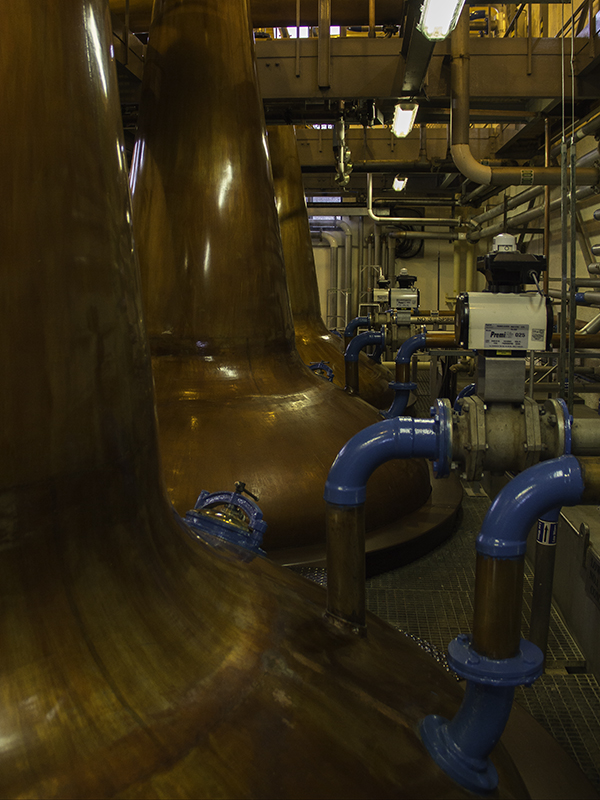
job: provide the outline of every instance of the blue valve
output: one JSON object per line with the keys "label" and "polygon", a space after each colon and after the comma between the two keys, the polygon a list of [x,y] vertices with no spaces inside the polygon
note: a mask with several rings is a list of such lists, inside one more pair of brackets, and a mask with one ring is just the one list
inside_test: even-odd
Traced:
{"label": "blue valve", "polygon": [[318,362],[311,362],[308,367],[314,372],[322,377],[327,379],[329,382],[333,382],[334,377],[334,373],[332,369],[327,361],[322,361]]}
{"label": "blue valve", "polygon": [[199,535],[206,533],[260,555],[266,555],[260,547],[267,524],[263,519],[262,511],[254,501],[259,499],[244,488],[246,484],[239,482],[235,484],[236,491],[232,492],[225,491],[212,493],[205,491],[201,492],[193,510],[188,511],[185,516],[185,521]]}

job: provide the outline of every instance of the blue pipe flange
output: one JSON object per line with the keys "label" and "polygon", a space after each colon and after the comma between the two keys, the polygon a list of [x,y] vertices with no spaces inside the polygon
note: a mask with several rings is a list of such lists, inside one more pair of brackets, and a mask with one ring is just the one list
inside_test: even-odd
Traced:
{"label": "blue pipe flange", "polygon": [[553,414],[556,418],[556,423],[558,430],[558,441],[557,443],[558,451],[557,455],[570,455],[572,451],[572,433],[573,417],[569,412],[568,407],[564,399],[560,398],[547,399],[544,405],[545,414]]}
{"label": "blue pipe flange", "polygon": [[450,721],[438,715],[430,715],[423,720],[420,730],[422,739],[431,756],[442,769],[463,787],[475,792],[490,792],[498,786],[498,773],[488,756],[502,735],[511,710],[515,686],[531,684],[543,671],[543,653],[534,644],[522,639],[519,652],[515,657],[496,660],[482,656],[472,649],[471,636],[461,635],[450,644],[448,651],[448,665],[468,682],[465,697],[455,717]]}
{"label": "blue pipe flange", "polygon": [[569,412],[566,401],[562,398],[557,398],[557,402],[563,412],[564,436],[564,455],[570,455],[572,451],[572,431],[573,417]]}
{"label": "blue pipe flange", "polygon": [[461,634],[450,642],[448,649],[448,664],[460,677],[481,684],[491,686],[508,686],[515,687],[520,685],[529,686],[542,674],[544,658],[542,651],[533,643],[525,639],[520,640],[519,652],[515,657],[504,659],[492,659],[481,655],[472,648],[472,636],[468,634]]}
{"label": "blue pipe flange", "polygon": [[258,505],[249,498],[242,495],[240,491],[232,492],[225,491],[212,493],[202,490],[193,510],[188,511],[185,516],[185,521],[198,534],[206,533],[260,555],[266,555],[260,547],[267,524],[263,519],[263,514]]}
{"label": "blue pipe flange", "polygon": [[332,369],[327,361],[321,361],[319,362],[312,362],[308,365],[311,370],[322,377],[330,382],[332,382],[334,378],[334,373]]}
{"label": "blue pipe flange", "polygon": [[436,478],[447,477],[450,473],[452,462],[453,445],[452,436],[453,429],[452,420],[452,409],[449,399],[436,399],[436,405],[430,408],[430,414],[436,423],[436,430],[438,442],[438,457],[433,463],[434,474]]}

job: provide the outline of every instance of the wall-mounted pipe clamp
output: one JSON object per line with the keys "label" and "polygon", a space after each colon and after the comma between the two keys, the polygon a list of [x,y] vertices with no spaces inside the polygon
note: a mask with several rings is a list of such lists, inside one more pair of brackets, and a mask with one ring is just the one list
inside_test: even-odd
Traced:
{"label": "wall-mounted pipe clamp", "polygon": [[200,538],[206,533],[216,537],[226,542],[243,548],[259,555],[266,555],[260,546],[268,524],[263,520],[263,514],[256,502],[243,494],[250,494],[243,483],[236,483],[236,492],[213,492],[201,491],[193,510],[188,511],[185,516],[185,521]]}

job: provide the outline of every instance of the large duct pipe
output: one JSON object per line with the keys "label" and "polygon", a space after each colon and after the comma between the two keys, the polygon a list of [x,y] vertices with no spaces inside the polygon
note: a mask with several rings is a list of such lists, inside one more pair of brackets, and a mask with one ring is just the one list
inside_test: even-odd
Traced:
{"label": "large duct pipe", "polygon": [[[343,341],[337,336],[332,335],[325,325],[321,316],[317,281],[309,223],[302,181],[302,175],[293,126],[270,126],[267,133],[273,173],[275,194],[280,226],[287,281],[294,323],[296,347],[304,363],[328,361],[334,373],[334,384],[344,388],[344,362]],[[377,408],[388,406],[394,396],[388,384],[393,378],[391,372],[361,353],[359,360],[361,398]],[[349,256],[345,264],[347,274],[351,264]],[[345,229],[347,247],[351,236]]]}
{"label": "large duct pipe", "polygon": [[[138,271],[133,244],[115,63],[111,58],[108,7],[103,0],[62,0],[49,8],[46,0],[0,4],[0,70],[5,78],[0,96],[0,172],[9,201],[0,216],[0,439],[0,696],[2,704],[0,794],[3,798],[415,797],[424,786],[437,797],[468,797],[435,768],[417,738],[415,721],[423,713],[452,714],[460,701],[460,688],[422,649],[371,615],[368,641],[334,630],[323,618],[325,591],[267,560],[194,540],[168,503],[160,474],[149,356],[143,330]],[[510,757],[502,750],[505,793],[522,796],[525,790]]]}
{"label": "large duct pipe", "polygon": [[[302,362],[296,349],[261,101],[257,82],[246,0],[162,0],[156,4],[141,99],[139,135],[134,154],[131,179],[136,237],[140,260],[146,320],[153,356],[161,449],[167,484],[176,509],[183,514],[194,506],[200,490],[219,491],[241,480],[258,496],[268,527],[263,544],[271,556],[288,563],[325,554],[325,511],[321,499],[328,468],[348,436],[377,419],[375,410],[313,374]],[[431,492],[426,463],[397,463],[370,486],[367,514],[369,536],[384,526],[396,526],[400,536],[403,515],[417,511]],[[202,97],[202,102],[189,104],[192,97]]]}
{"label": "large duct pipe", "polygon": [[[469,25],[469,10],[468,5],[463,11],[451,38],[451,155],[458,169],[467,178],[477,183],[507,186],[512,185],[561,185],[561,167],[494,167],[485,165],[475,159],[470,149],[469,138],[470,84]],[[600,174],[596,165],[588,168],[577,168],[576,173],[576,181],[578,185],[593,186],[599,182]]]}

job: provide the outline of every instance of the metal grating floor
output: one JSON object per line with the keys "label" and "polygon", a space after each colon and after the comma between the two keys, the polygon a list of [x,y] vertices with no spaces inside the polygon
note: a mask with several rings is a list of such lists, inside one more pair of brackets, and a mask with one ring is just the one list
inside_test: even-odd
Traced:
{"label": "metal grating floor", "polygon": [[[472,623],[472,605],[475,571],[475,539],[490,502],[486,494],[466,495],[463,502],[462,516],[455,534],[433,551],[411,564],[367,580],[367,605],[369,610],[412,637],[430,643],[433,655],[445,652],[449,641],[460,633],[470,632]],[[529,689],[517,689],[517,700],[533,717],[549,731],[579,765],[590,781],[600,790],[600,686],[593,675],[585,673],[584,657],[559,614],[553,610],[548,650],[548,672]],[[527,636],[533,573],[527,566],[524,601],[523,634]],[[295,571],[321,584],[326,584],[326,571],[322,569],[296,567]]]}

